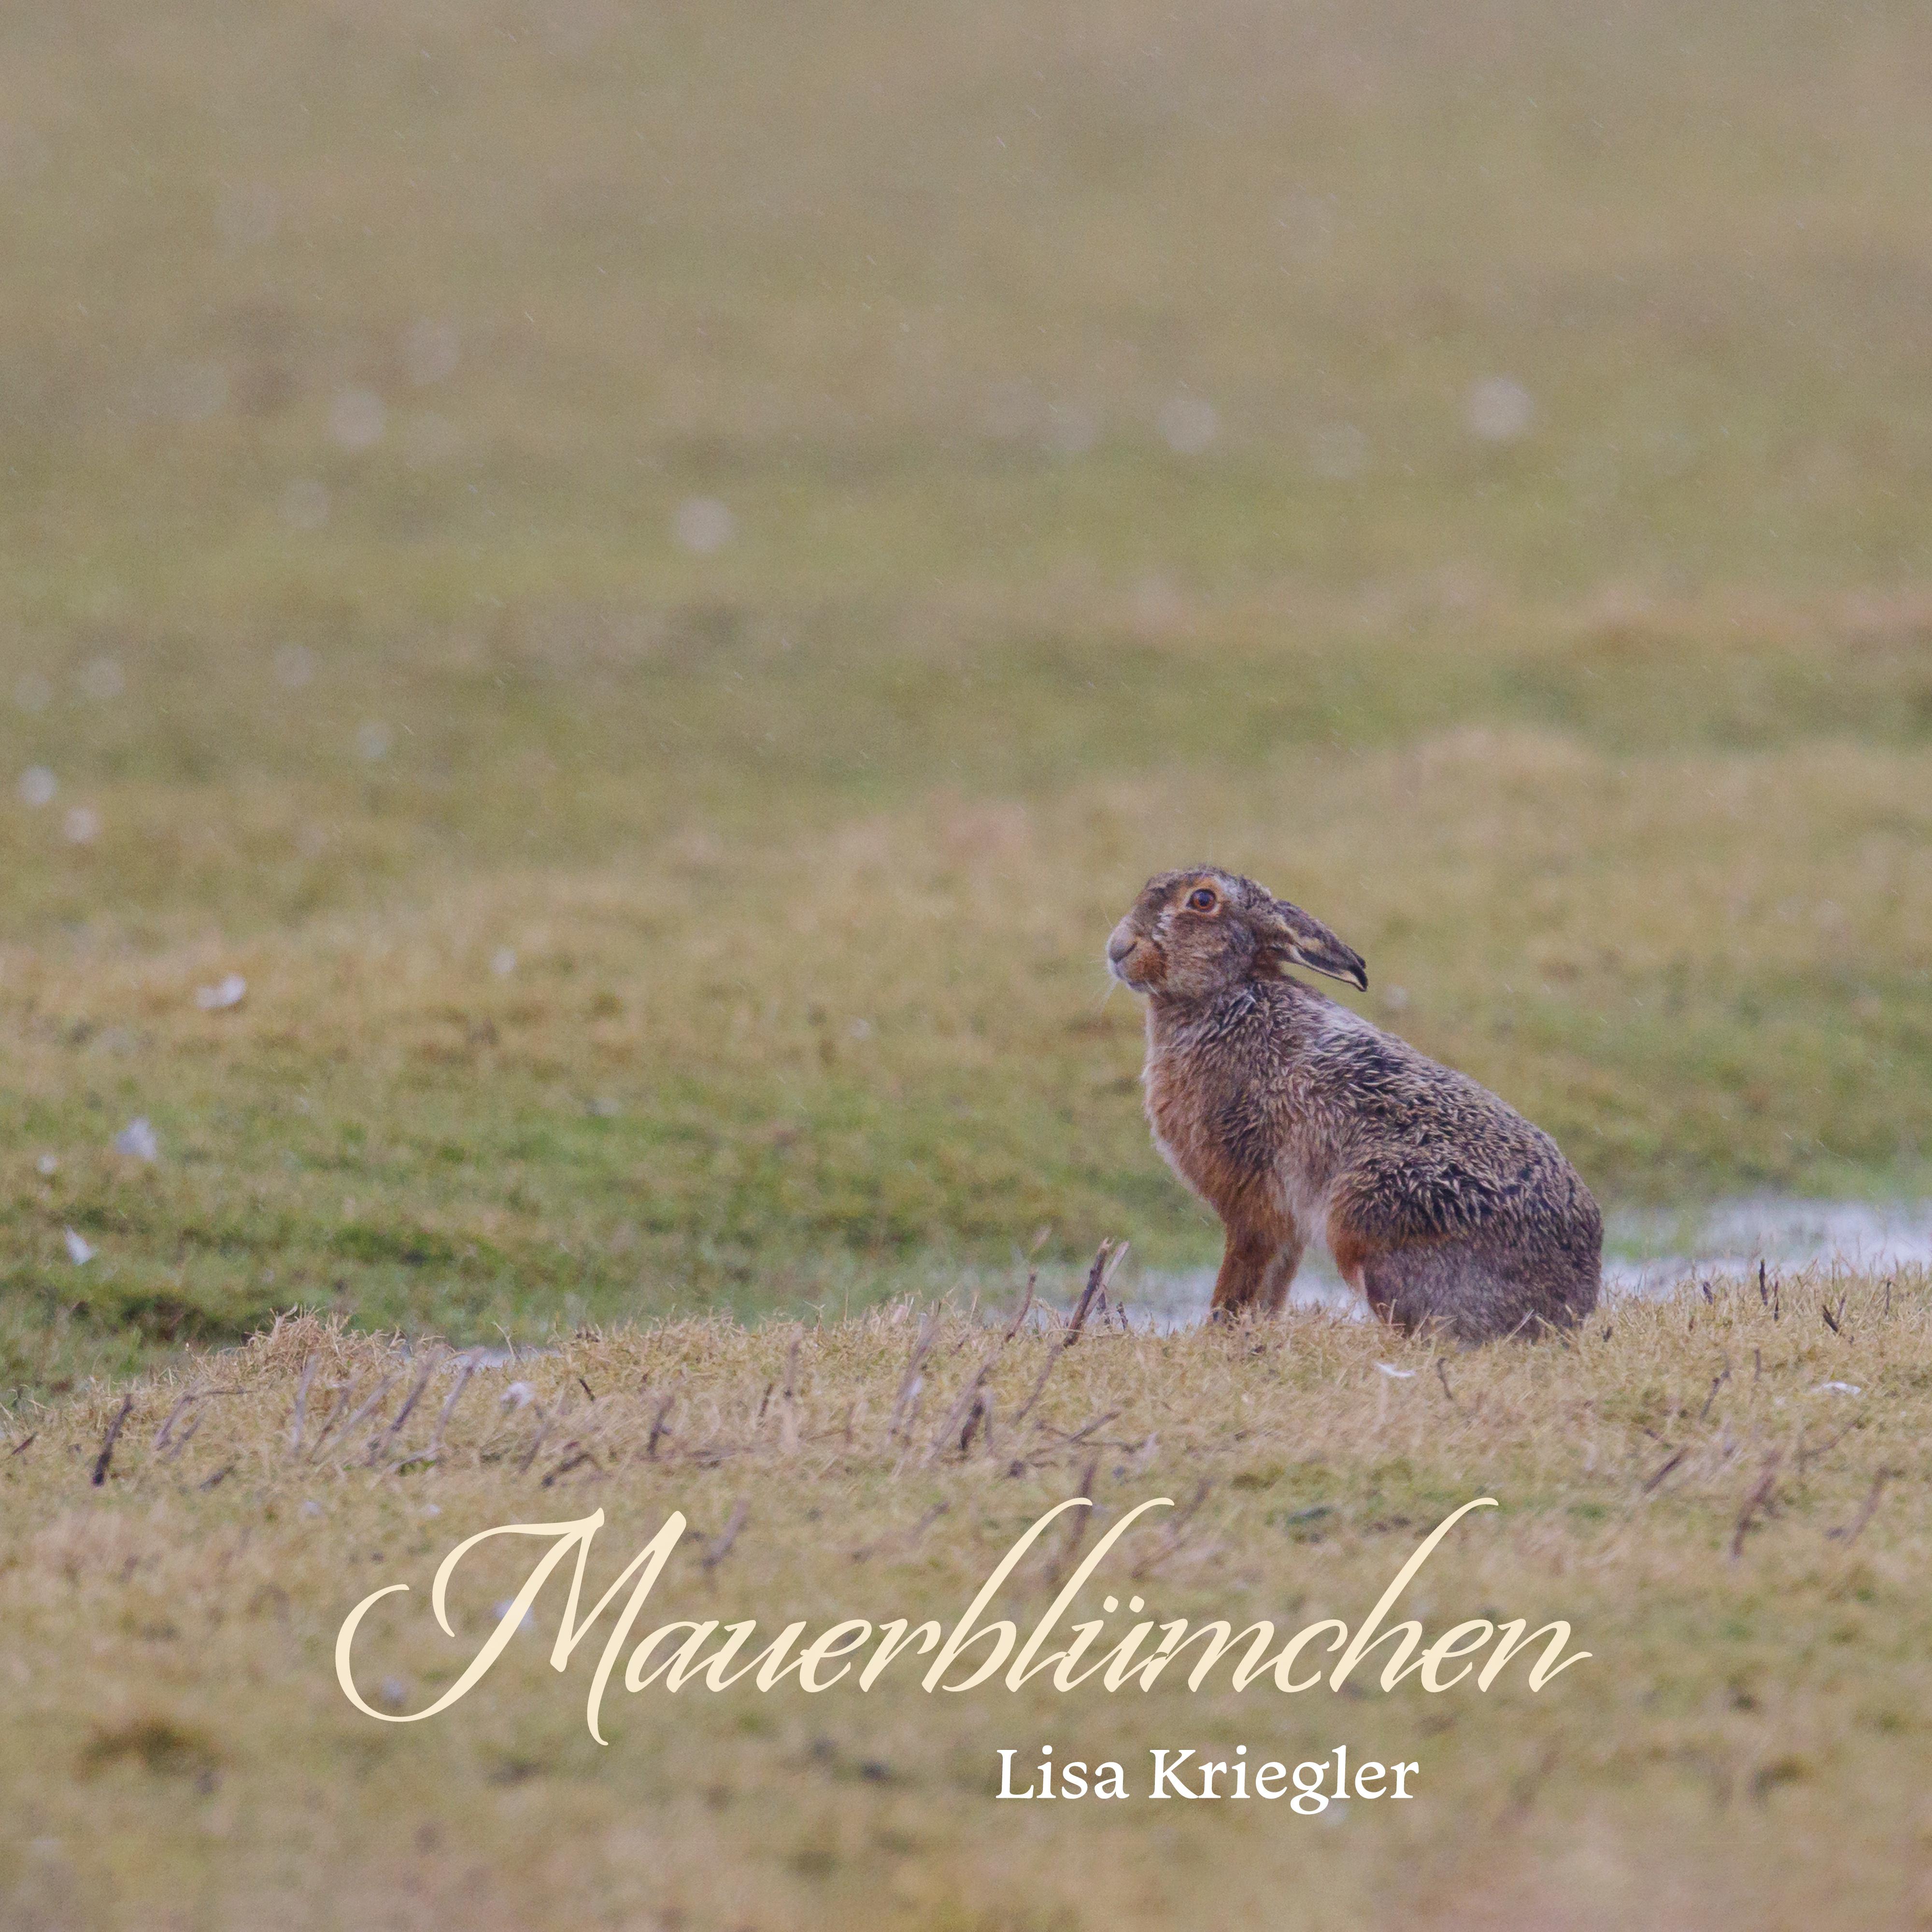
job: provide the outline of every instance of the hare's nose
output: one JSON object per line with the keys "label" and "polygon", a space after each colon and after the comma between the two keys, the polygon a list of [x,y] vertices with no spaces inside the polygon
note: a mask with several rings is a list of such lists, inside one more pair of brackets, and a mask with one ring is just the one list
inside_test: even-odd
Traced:
{"label": "hare's nose", "polygon": [[1124,924],[1115,929],[1108,944],[1107,955],[1110,962],[1117,964],[1124,961],[1138,943],[1138,936]]}

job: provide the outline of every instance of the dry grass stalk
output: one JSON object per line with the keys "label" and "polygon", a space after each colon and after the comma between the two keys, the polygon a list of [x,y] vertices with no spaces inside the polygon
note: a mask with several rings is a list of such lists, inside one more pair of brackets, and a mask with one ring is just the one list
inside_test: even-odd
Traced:
{"label": "dry grass stalk", "polygon": [[107,1426],[99,1454],[93,1467],[91,1480],[94,1486],[99,1487],[106,1483],[116,1442],[134,1406],[132,1396],[124,1397]]}
{"label": "dry grass stalk", "polygon": [[1862,1534],[1876,1514],[1881,1493],[1894,1472],[1882,1467],[1875,1473],[1869,1491],[1856,1518],[1850,1525],[1829,1529],[1826,1534],[1830,1539],[1841,1541],[1846,1548]]}
{"label": "dry grass stalk", "polygon": [[748,1517],[748,1504],[741,1498],[734,1506],[723,1532],[707,1549],[700,1560],[702,1570],[709,1576],[732,1551]]}
{"label": "dry grass stalk", "polygon": [[1758,1480],[1748,1495],[1738,1513],[1730,1548],[1730,1556],[1734,1562],[1741,1556],[1746,1536],[1760,1511],[1768,1514],[1772,1504],[1778,1470],[1783,1452],[1774,1448],[1767,1455]]}
{"label": "dry grass stalk", "polygon": [[[383,1374],[375,1388],[343,1424],[339,1432],[344,1439],[352,1435],[360,1424],[379,1408],[390,1389],[400,1377],[398,1372]],[[310,1457],[311,1462],[318,1459],[330,1432],[326,1426],[318,1438]],[[348,1398],[345,1392],[344,1406]]]}
{"label": "dry grass stalk", "polygon": [[473,1357],[465,1357],[460,1364],[455,1383],[442,1406],[429,1450],[432,1456],[440,1454],[447,1425],[475,1372],[476,1364]]}
{"label": "dry grass stalk", "polygon": [[302,1445],[309,1391],[320,1363],[319,1357],[312,1354],[305,1364],[295,1398],[289,1434],[288,1449],[290,1455],[299,1455]]}
{"label": "dry grass stalk", "polygon": [[442,1362],[434,1351],[431,1359],[422,1366],[398,1409],[384,1430],[371,1440],[366,1461],[372,1468],[382,1458],[409,1419]]}

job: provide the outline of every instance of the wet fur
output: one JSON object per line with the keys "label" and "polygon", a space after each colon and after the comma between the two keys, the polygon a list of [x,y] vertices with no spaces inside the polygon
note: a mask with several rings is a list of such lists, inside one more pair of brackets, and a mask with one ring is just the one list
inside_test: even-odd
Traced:
{"label": "wet fur", "polygon": [[[1213,1301],[1217,1316],[1278,1310],[1310,1240],[1325,1241],[1344,1277],[1383,1318],[1409,1331],[1430,1327],[1468,1342],[1571,1325],[1594,1305],[1599,1284],[1602,1220],[1589,1191],[1548,1136],[1474,1082],[1435,1062],[1286,971],[1303,963],[1363,983],[1363,963],[1323,925],[1240,876],[1202,866],[1155,878],[1114,934],[1108,955],[1115,975],[1147,994],[1146,1106],[1157,1147],[1178,1174],[1222,1218],[1228,1242]],[[1212,915],[1194,913],[1187,897],[1204,889],[1218,902]]]}

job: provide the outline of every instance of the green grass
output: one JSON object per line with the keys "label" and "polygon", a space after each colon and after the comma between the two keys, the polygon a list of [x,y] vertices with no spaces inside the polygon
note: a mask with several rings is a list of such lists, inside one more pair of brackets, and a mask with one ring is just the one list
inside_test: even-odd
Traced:
{"label": "green grass", "polygon": [[[1918,506],[1932,464],[1919,16],[1814,9],[1506,9],[1478,26],[1392,2],[1351,13],[978,9],[973,17],[743,7],[700,21],[636,18],[591,0],[543,15],[310,4],[22,14],[0,26],[0,1384],[39,1388],[249,1329],[292,1300],[465,1335],[707,1305],[744,1312],[957,1281],[1051,1228],[1063,1264],[1111,1232],[1157,1264],[1204,1259],[1214,1230],[1158,1166],[1138,1116],[1131,1004],[1102,1002],[1102,938],[1148,872],[1200,855],[1252,870],[1330,920],[1370,960],[1372,1015],[1490,1082],[1552,1130],[1606,1200],[1676,1203],[1756,1186],[1875,1193],[1924,1186],[1932,1131],[1926,833],[1932,781],[1932,559]],[[1469,427],[1474,386],[1503,376],[1531,399],[1524,434],[1491,442]],[[724,502],[734,533],[703,555],[674,534],[688,498]],[[198,1012],[194,991],[239,969],[250,992],[236,1013]],[[107,1150],[136,1114],[161,1137],[152,1171]],[[58,786],[39,808],[13,788],[34,766]]]}

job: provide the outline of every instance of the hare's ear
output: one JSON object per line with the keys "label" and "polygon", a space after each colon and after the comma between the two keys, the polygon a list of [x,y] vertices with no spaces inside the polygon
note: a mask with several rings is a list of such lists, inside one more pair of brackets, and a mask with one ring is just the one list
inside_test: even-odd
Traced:
{"label": "hare's ear", "polygon": [[1285,975],[1292,966],[1298,965],[1346,982],[1364,991],[1367,984],[1364,961],[1322,922],[1290,902],[1274,900],[1256,915],[1264,943],[1258,965]]}

